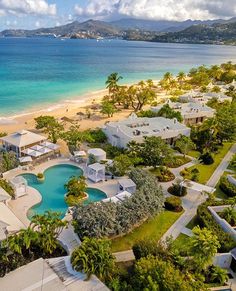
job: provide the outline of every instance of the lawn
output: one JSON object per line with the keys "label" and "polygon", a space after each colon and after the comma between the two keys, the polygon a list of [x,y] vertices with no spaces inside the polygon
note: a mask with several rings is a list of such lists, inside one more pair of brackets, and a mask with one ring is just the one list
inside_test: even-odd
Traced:
{"label": "lawn", "polygon": [[195,166],[189,168],[190,172],[193,168],[197,168],[199,171],[200,172],[199,177],[199,183],[206,184],[218,166],[221,162],[224,157],[230,149],[232,145],[232,143],[225,143],[218,151],[216,154],[213,154],[214,162],[212,165],[207,165],[199,164]]}
{"label": "lawn", "polygon": [[200,152],[195,150],[190,151],[188,152],[188,156],[190,156],[194,158],[198,159],[200,155]]}
{"label": "lawn", "polygon": [[131,249],[135,242],[145,239],[146,240],[150,239],[158,241],[171,226],[182,214],[183,212],[179,213],[168,211],[165,210],[152,219],[149,220],[136,229],[132,232],[122,237],[118,238],[112,240],[112,251],[114,252],[123,251]]}

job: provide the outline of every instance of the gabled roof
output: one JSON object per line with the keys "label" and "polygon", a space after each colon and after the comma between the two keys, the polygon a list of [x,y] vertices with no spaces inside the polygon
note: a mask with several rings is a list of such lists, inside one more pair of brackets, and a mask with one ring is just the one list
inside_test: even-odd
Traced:
{"label": "gabled roof", "polygon": [[31,145],[41,141],[46,140],[46,137],[34,133],[26,130],[22,130],[22,131],[17,132],[7,136],[5,136],[1,138],[0,139],[1,140],[10,144],[17,147],[22,147]]}

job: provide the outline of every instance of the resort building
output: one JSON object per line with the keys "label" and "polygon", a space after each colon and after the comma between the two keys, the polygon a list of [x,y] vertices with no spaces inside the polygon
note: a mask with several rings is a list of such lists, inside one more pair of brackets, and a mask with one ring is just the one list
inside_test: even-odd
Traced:
{"label": "resort building", "polygon": [[228,96],[223,93],[215,93],[211,92],[207,93],[202,93],[198,91],[191,91],[184,94],[179,97],[180,102],[196,102],[205,104],[210,100],[214,98],[215,98],[219,101],[218,102],[222,103],[226,101],[232,102],[232,98]]}
{"label": "resort building", "polygon": [[25,157],[37,158],[46,155],[50,154],[50,155],[59,149],[59,146],[50,142],[46,141],[46,137],[43,136],[26,130],[23,130],[0,138],[0,140],[2,144],[2,148],[7,151],[11,151],[15,152],[18,158]]}
{"label": "resort building", "polygon": [[114,146],[122,148],[126,148],[128,143],[132,141],[135,141],[139,143],[143,142],[144,137],[153,136],[160,137],[168,143],[171,144],[181,135],[190,136],[190,130],[191,129],[180,123],[175,119],[169,119],[161,117],[151,118],[139,118],[133,113],[130,117],[122,121],[114,122],[110,122],[106,124],[103,130],[107,137],[109,142]]}
{"label": "resort building", "polygon": [[150,108],[154,112],[158,112],[163,106],[164,105],[168,104],[170,108],[171,108],[176,111],[181,113],[181,115],[183,118],[183,122],[186,124],[193,125],[204,121],[205,119],[213,117],[214,115],[215,110],[209,107],[204,104],[192,102],[188,103],[171,102],[169,99],[166,103],[155,107]]}

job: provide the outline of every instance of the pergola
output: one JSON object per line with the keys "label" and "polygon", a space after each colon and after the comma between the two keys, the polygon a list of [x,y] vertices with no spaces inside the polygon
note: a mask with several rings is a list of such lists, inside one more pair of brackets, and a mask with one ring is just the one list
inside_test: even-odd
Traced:
{"label": "pergola", "polygon": [[92,164],[87,167],[87,178],[96,183],[105,180],[105,165],[98,163],[94,163],[96,164]]}
{"label": "pergola", "polygon": [[130,179],[122,179],[118,181],[118,190],[119,194],[121,192],[126,191],[132,194],[136,191],[136,184]]}
{"label": "pergola", "polygon": [[18,198],[27,194],[27,186],[28,184],[26,179],[21,176],[17,176],[13,178],[10,182],[14,190],[15,194],[15,198]]}

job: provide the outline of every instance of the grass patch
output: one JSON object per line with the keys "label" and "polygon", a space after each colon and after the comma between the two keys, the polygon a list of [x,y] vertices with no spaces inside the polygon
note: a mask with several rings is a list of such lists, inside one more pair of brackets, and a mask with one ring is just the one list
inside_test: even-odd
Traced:
{"label": "grass patch", "polygon": [[213,154],[214,162],[212,165],[207,165],[199,164],[195,166],[189,168],[190,172],[193,168],[197,168],[199,171],[199,177],[198,182],[204,184],[208,183],[207,182],[210,178],[225,156],[230,149],[232,145],[232,143],[225,143],[218,151],[216,154]]}
{"label": "grass patch", "polygon": [[[216,191],[214,193],[217,198],[223,199],[227,199],[229,198],[220,188],[220,181],[219,181],[216,186],[215,189],[216,187]],[[224,172],[224,175],[223,173],[222,177],[227,175],[229,174],[228,172]]]}
{"label": "grass patch", "polygon": [[186,235],[181,233],[173,243],[174,247],[178,250],[179,250],[180,254],[183,256],[185,256],[189,254],[190,252],[190,237]]}
{"label": "grass patch", "polygon": [[132,232],[122,237],[118,238],[112,240],[112,251],[115,252],[123,251],[131,249],[134,244],[138,241],[144,239],[150,239],[158,241],[171,226],[182,214],[183,212],[178,213],[164,210],[166,211],[164,211],[153,218],[147,221],[137,228]]}
{"label": "grass patch", "polygon": [[167,168],[165,167],[157,167],[159,168],[149,170],[150,172],[156,176],[159,182],[166,182],[173,181],[175,178],[174,174]]}
{"label": "grass patch", "polygon": [[194,158],[198,159],[200,155],[200,152],[195,150],[190,151],[188,152],[188,156],[190,156]]}

